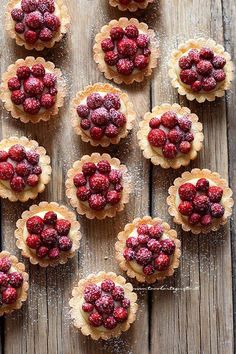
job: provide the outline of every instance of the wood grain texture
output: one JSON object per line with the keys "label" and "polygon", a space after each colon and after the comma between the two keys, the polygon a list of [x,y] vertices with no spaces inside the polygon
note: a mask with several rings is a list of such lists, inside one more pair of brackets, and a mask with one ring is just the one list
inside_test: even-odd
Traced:
{"label": "wood grain texture", "polygon": [[[198,114],[204,126],[205,145],[197,160],[188,167],[206,167],[217,171],[227,179],[229,173],[231,185],[235,186],[236,161],[234,156],[235,142],[235,88],[227,97],[212,103],[197,104],[188,102],[176,94],[167,76],[167,64],[171,51],[182,41],[201,35],[214,38],[219,43],[225,43],[227,50],[235,56],[236,35],[235,26],[232,20],[236,15],[234,0],[192,0],[157,1],[146,10],[130,15],[109,7],[106,0],[66,0],[72,19],[70,32],[64,40],[54,48],[40,53],[27,51],[16,46],[12,40],[8,39],[4,31],[0,31],[1,49],[1,74],[17,59],[28,55],[43,56],[61,68],[67,81],[68,93],[65,104],[58,117],[44,123],[25,125],[15,120],[2,108],[1,113],[1,138],[13,135],[25,135],[36,140],[45,147],[52,160],[52,179],[45,192],[33,202],[23,204],[1,201],[1,215],[2,249],[6,249],[20,257],[14,238],[15,223],[25,209],[42,200],[55,201],[68,205],[65,195],[64,185],[66,173],[74,161],[95,151],[108,153],[125,163],[133,177],[134,187],[130,202],[124,212],[111,219],[101,221],[87,220],[83,217],[77,217],[81,223],[83,236],[79,255],[65,265],[50,270],[30,265],[24,260],[30,275],[30,289],[28,301],[21,310],[1,320],[1,354],[103,354],[107,353],[154,354],[233,354],[233,324],[231,254],[230,230],[228,226],[208,237],[194,236],[181,232],[180,228],[175,227],[167,212],[166,200],[168,187],[184,170],[171,171],[151,166],[149,161],[144,160],[138,146],[136,135],[138,122],[147,110],[158,104],[179,102]],[[181,267],[172,279],[165,282],[162,289],[149,291],[133,282],[138,293],[140,306],[137,320],[129,332],[118,339],[102,342],[94,342],[78,333],[71,324],[68,302],[72,288],[79,279],[99,270],[119,270],[114,259],[114,244],[119,231],[134,218],[150,213],[154,216],[160,216],[177,229],[183,242]],[[120,86],[129,94],[137,113],[136,129],[118,146],[101,149],[96,149],[80,141],[71,127],[69,105],[76,92],[89,84],[106,81],[97,68],[92,58],[92,48],[95,34],[110,20],[126,15],[134,16],[147,23],[155,30],[159,39],[162,54],[160,63],[151,81],[130,86]],[[236,257],[236,243],[232,241],[232,254]],[[232,219],[231,236],[235,230]],[[3,11],[1,11],[1,23],[3,27]],[[155,284],[156,289],[162,284]]]}

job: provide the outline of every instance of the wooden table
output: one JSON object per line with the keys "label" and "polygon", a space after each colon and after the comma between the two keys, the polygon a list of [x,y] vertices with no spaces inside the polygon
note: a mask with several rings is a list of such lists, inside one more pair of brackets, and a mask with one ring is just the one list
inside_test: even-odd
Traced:
{"label": "wooden table", "polygon": [[[64,183],[67,170],[75,160],[94,151],[107,151],[127,165],[133,177],[134,189],[130,202],[123,213],[110,220],[92,221],[79,217],[82,227],[83,237],[79,255],[64,266],[45,269],[25,263],[30,275],[30,289],[28,301],[21,310],[0,320],[1,330],[1,354],[93,354],[97,353],[164,354],[232,354],[234,341],[233,319],[232,276],[232,265],[236,266],[236,242],[234,238],[235,227],[233,221],[216,233],[205,236],[195,236],[183,232],[175,226],[167,212],[166,200],[168,187],[185,169],[175,171],[162,169],[154,166],[144,159],[138,145],[136,135],[138,123],[146,111],[157,104],[178,102],[188,107],[199,116],[204,126],[205,142],[204,147],[196,161],[187,168],[204,167],[217,171],[228,180],[235,189],[236,181],[235,136],[236,128],[235,110],[236,104],[235,85],[225,98],[219,99],[212,103],[197,104],[179,96],[171,86],[167,73],[167,63],[171,52],[181,42],[196,36],[211,37],[225,46],[235,59],[236,37],[236,9],[234,0],[159,0],[147,10],[133,14],[155,30],[160,42],[161,56],[160,62],[151,81],[121,88],[128,92],[137,112],[137,122],[132,134],[119,145],[103,149],[95,149],[84,143],[76,136],[70,124],[69,104],[76,92],[92,82],[107,82],[97,68],[92,58],[92,47],[95,35],[105,23],[125,15],[109,6],[107,0],[66,0],[72,19],[71,30],[67,37],[53,49],[40,52],[29,52],[17,46],[7,36],[3,29],[3,6],[1,10],[1,74],[17,59],[28,55],[43,56],[62,69],[68,83],[68,93],[64,107],[60,112],[60,116],[46,123],[25,125],[14,119],[3,108],[1,116],[1,136],[22,135],[35,139],[46,148],[52,160],[52,180],[42,195],[32,202],[21,204],[2,200],[1,205],[2,248],[20,256],[14,237],[15,224],[24,209],[41,200],[54,201],[66,204]],[[120,272],[114,259],[114,245],[117,234],[127,222],[146,214],[162,217],[176,228],[182,241],[182,265],[173,278],[162,285],[157,283],[152,290],[134,283],[139,299],[140,307],[137,320],[129,332],[118,339],[107,342],[94,342],[78,333],[73,327],[70,319],[68,302],[73,285],[81,278],[99,270]],[[7,1],[1,0],[1,6],[5,5]]]}

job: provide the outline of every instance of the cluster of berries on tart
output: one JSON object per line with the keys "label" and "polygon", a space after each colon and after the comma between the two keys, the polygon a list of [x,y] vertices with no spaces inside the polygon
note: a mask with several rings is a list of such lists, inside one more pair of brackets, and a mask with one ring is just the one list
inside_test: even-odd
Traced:
{"label": "cluster of berries on tart", "polygon": [[36,256],[39,258],[44,258],[46,257],[52,260],[60,257],[61,252],[67,252],[71,250],[72,246],[72,241],[69,236],[70,231],[71,227],[71,222],[68,220],[63,218],[59,218],[56,213],[52,211],[47,211],[43,217],[36,215],[29,218],[26,223],[27,234],[26,241],[27,246],[32,250],[36,252]]}
{"label": "cluster of berries on tart", "polygon": [[86,286],[84,290],[83,297],[82,310],[88,317],[88,321],[91,327],[98,327],[103,326],[108,330],[112,330],[118,325],[126,321],[127,320],[130,306],[130,300],[125,297],[125,293],[123,287],[115,284],[113,280],[107,278],[103,280],[100,284],[96,284],[92,283]]}
{"label": "cluster of berries on tart", "polygon": [[224,70],[224,67],[226,63],[226,59],[224,57],[219,55],[215,55],[212,49],[207,47],[203,47],[200,49],[195,48],[188,51],[187,55],[180,57],[178,64],[180,70],[179,75],[181,82],[188,86],[194,92],[198,92],[202,91],[209,92],[214,90],[217,86],[217,84],[222,82],[226,79],[226,74]]}
{"label": "cluster of berries on tart", "polygon": [[11,101],[16,105],[23,109],[24,112],[33,115],[39,114],[40,110],[46,110],[52,108],[55,103],[57,94],[57,78],[55,74],[46,71],[44,65],[39,63],[30,67],[26,65],[18,67],[16,72],[16,76],[12,77],[8,80],[8,87],[11,92]]}
{"label": "cluster of berries on tart", "polygon": [[223,217],[225,210],[223,204],[222,206],[223,189],[216,185],[212,185],[207,178],[200,178],[195,183],[187,182],[181,185],[178,190],[178,195],[180,199],[180,203],[178,205],[178,210],[181,215],[187,218],[189,225],[200,225],[204,227],[210,226],[213,222],[214,218],[218,219]]}
{"label": "cluster of berries on tart", "polygon": [[48,42],[52,40],[55,34],[59,29],[61,24],[59,17],[55,13],[55,0],[21,0],[20,5],[15,7],[11,12],[11,16],[15,24],[15,32],[25,40],[25,42],[32,45],[38,41],[44,42]]}
{"label": "cluster of berries on tart", "polygon": [[15,192],[19,193],[23,191],[27,188],[32,188],[37,186],[39,182],[42,169],[39,162],[40,156],[38,152],[33,149],[26,149],[22,144],[16,144],[11,146],[8,150],[0,150],[0,182],[4,183],[8,183],[10,188]]}
{"label": "cluster of berries on tart", "polygon": [[133,261],[142,267],[143,275],[148,276],[153,274],[156,272],[166,271],[169,267],[171,262],[171,256],[174,254],[176,246],[174,241],[164,235],[164,230],[161,224],[157,223],[153,225],[141,224],[136,228],[137,236],[132,236],[128,237],[126,241],[126,245],[123,251],[123,256],[127,262]]}
{"label": "cluster of berries on tart", "polygon": [[126,116],[120,111],[121,105],[121,101],[118,94],[112,93],[108,93],[104,95],[98,92],[94,92],[88,96],[86,100],[86,104],[82,104],[78,105],[77,109],[77,113],[81,120],[80,127],[90,135],[92,139],[97,140],[101,140],[105,136],[108,138],[114,138],[118,136],[121,130],[125,127],[127,120]]}
{"label": "cluster of berries on tart", "polygon": [[191,149],[191,144],[194,139],[194,135],[191,130],[192,126],[192,122],[188,115],[189,114],[179,116],[173,111],[167,111],[159,117],[155,117],[150,120],[149,123],[150,130],[147,137],[149,144],[154,148],[158,148],[166,159],[174,159],[178,153],[184,154],[188,154]]}
{"label": "cluster of berries on tart", "polygon": [[150,55],[151,55],[149,36],[146,34],[140,33],[136,25],[131,24],[123,28],[119,26],[114,27],[110,30],[109,37],[105,38],[101,43],[101,47],[104,53],[104,60],[107,65],[115,68],[119,74],[128,76],[132,74],[134,70],[143,70],[148,67]]}
{"label": "cluster of berries on tart", "polygon": [[9,258],[7,257],[3,257],[1,258],[0,259],[0,308],[6,306],[6,305],[10,305],[16,302],[19,294],[18,295],[18,291],[22,286],[23,282],[23,278],[22,274],[14,269],[13,270],[12,264]]}
{"label": "cluster of berries on tart", "polygon": [[101,160],[96,164],[92,162],[85,162],[82,167],[82,172],[75,175],[73,179],[74,186],[78,189],[76,193],[78,199],[82,202],[86,202],[91,209],[96,211],[103,210],[107,206],[112,206],[116,205],[120,202],[122,195],[123,186],[122,185],[122,172],[112,167],[110,163],[106,160]]}

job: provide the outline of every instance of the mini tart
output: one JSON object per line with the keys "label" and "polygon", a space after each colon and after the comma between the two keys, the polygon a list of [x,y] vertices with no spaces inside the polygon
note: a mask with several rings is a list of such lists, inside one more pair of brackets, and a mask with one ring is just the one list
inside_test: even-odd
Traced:
{"label": "mini tart", "polygon": [[[60,264],[65,264],[68,260],[70,258],[74,257],[75,253],[79,249],[81,236],[80,229],[80,224],[76,219],[76,215],[65,207],[54,202],[49,203],[47,202],[41,202],[40,204],[31,206],[28,211],[24,211],[21,217],[16,224],[17,228],[15,232],[16,242],[17,247],[21,250],[22,256],[28,258],[32,264],[38,264],[42,267],[53,266]],[[42,232],[46,227],[57,231],[54,236],[62,241],[51,244],[50,239],[49,238],[49,243],[45,242],[46,237],[42,238]],[[44,222],[42,231],[32,230],[27,228],[27,221],[29,220],[33,221],[33,226],[30,228],[37,228],[39,224],[38,219],[34,216],[41,218]],[[30,243],[34,248],[29,247],[27,243],[27,238],[33,234],[33,238]],[[47,247],[49,251],[53,249],[50,255],[44,250],[40,251],[40,246]],[[66,220],[66,225],[60,225],[61,220]],[[66,242],[68,237],[71,242],[69,246]],[[56,216],[54,220],[55,213]]]}
{"label": "mini tart", "polygon": [[[184,172],[180,178],[175,179],[174,185],[169,188],[169,195],[167,200],[169,214],[174,217],[174,222],[182,226],[183,231],[190,231],[194,234],[204,233],[205,234],[211,231],[216,231],[227,222],[227,218],[232,214],[232,207],[234,203],[232,198],[232,190],[229,188],[226,180],[221,178],[219,174],[206,169],[194,169],[190,172]],[[180,208],[180,203],[182,203]]]}
{"label": "mini tart", "polygon": [[[133,18],[129,19],[123,17],[118,20],[112,20],[109,24],[102,27],[101,32],[96,35],[93,49],[94,53],[94,59],[98,66],[100,71],[104,73],[105,77],[110,80],[114,80],[115,83],[119,84],[123,82],[126,84],[132,84],[134,81],[139,82],[143,81],[145,77],[152,75],[152,71],[157,65],[157,59],[159,56],[159,52],[157,48],[157,43],[154,31],[148,28],[147,24],[140,22],[136,19]],[[110,31],[116,27],[120,27],[124,30],[128,26],[135,26],[138,33],[147,36],[146,44],[142,41],[135,54],[136,57],[142,54],[143,61],[141,60],[143,66],[142,70],[140,65],[140,69],[134,68],[134,64],[132,60],[132,64],[133,68],[129,74],[127,70],[125,75],[124,72],[124,63],[122,63],[122,73],[116,69],[117,62],[112,66],[107,64],[104,57],[105,53],[102,48],[102,42],[106,39],[111,40]],[[105,51],[110,53],[113,52],[117,57],[116,47],[116,43],[117,39],[115,39],[115,47]],[[123,34],[123,39],[136,42],[137,38],[132,38]],[[120,60],[127,61],[127,55],[124,55]],[[137,44],[133,42],[133,49],[137,48]],[[143,55],[143,51],[145,51],[146,55]]]}
{"label": "mini tart", "polygon": [[[204,102],[205,100],[214,101],[216,97],[222,97],[230,87],[233,76],[234,67],[229,54],[225,51],[223,47],[211,39],[197,38],[199,39],[191,39],[186,42],[179,45],[178,49],[172,52],[171,58],[169,64],[169,77],[171,78],[172,86],[178,89],[178,93],[181,95],[186,95],[187,99],[191,101],[195,99],[200,103]],[[184,83],[180,77],[180,71],[184,72],[185,80],[189,81],[190,77],[187,72],[190,69],[194,69],[194,75],[191,76],[192,84]],[[182,70],[179,65],[179,60],[181,61]],[[196,72],[196,65],[200,65]],[[201,59],[201,64],[198,63]]]}
{"label": "mini tart", "polygon": [[[28,283],[28,275],[25,271],[25,267],[23,263],[18,262],[17,258],[6,251],[2,251],[0,254],[0,293],[1,297],[0,304],[0,316],[11,313],[15,310],[20,309],[27,298],[27,294],[29,286]],[[11,275],[11,273],[15,273]]]}
{"label": "mini tart", "polygon": [[[129,100],[128,95],[120,90],[108,84],[96,83],[96,84],[88,86],[82,91],[78,92],[72,103],[73,104],[72,113],[72,125],[76,133],[81,136],[81,139],[85,142],[90,142],[91,146],[96,146],[100,145],[106,147],[111,144],[118,144],[121,138],[125,138],[133,126],[136,115],[133,108],[133,104]],[[108,119],[102,126],[94,124],[91,120],[91,116],[94,111],[98,112],[101,107],[106,112],[102,115],[99,115],[100,118]],[[111,100],[113,94],[114,102]],[[102,102],[104,97],[108,98]],[[79,115],[81,109],[82,116]],[[119,115],[117,120],[116,115]],[[88,105],[89,102],[90,108]]]}
{"label": "mini tart", "polygon": [[[177,236],[176,230],[170,229],[170,226],[159,218],[152,218],[149,216],[144,216],[146,217],[134,219],[132,223],[126,225],[123,231],[118,234],[118,240],[115,245],[116,253],[116,258],[121,269],[126,272],[129,277],[135,278],[140,282],[154,283],[158,280],[162,281],[167,277],[172,276],[174,272],[179,266],[179,260],[181,253],[180,249],[181,243]],[[150,256],[149,261],[142,265],[136,262],[136,257],[140,258],[142,254],[146,257]],[[147,233],[146,228],[151,230],[150,234]]]}
{"label": "mini tart", "polygon": [[[194,114],[186,107],[182,107],[177,104],[169,105],[171,104],[162,104],[162,105],[154,107],[152,111],[145,114],[143,121],[139,122],[140,129],[137,134],[140,147],[143,151],[144,158],[151,159],[151,162],[155,165],[159,165],[163,168],[172,168],[176,169],[189,164],[191,160],[195,159],[197,156],[197,152],[201,150],[204,137],[202,130],[202,125],[198,120],[198,116]],[[169,119],[164,126],[161,121],[161,116],[165,117],[168,112],[174,113],[173,119],[176,120],[176,124]],[[163,153],[163,149],[170,143],[175,150],[174,156],[167,157],[168,151],[165,150],[166,158]],[[153,134],[159,132],[160,129],[166,140],[163,143],[160,147],[158,135]],[[179,133],[176,138],[173,134],[170,141],[167,134],[174,131],[177,133],[179,132],[184,137],[179,139]],[[186,123],[182,120],[181,124],[177,121],[182,118],[187,119]],[[158,147],[155,146],[155,140],[151,145],[151,141],[155,139],[158,143]],[[152,133],[153,136],[148,136]],[[163,138],[161,134],[161,139]]]}
{"label": "mini tart", "polygon": [[[92,219],[96,218],[101,219],[108,217],[114,217],[116,213],[122,211],[125,205],[129,200],[129,195],[131,191],[131,182],[127,172],[126,166],[121,164],[117,158],[111,158],[111,156],[107,154],[103,154],[93,153],[91,156],[85,155],[79,161],[75,161],[72,168],[67,172],[66,189],[66,195],[69,199],[72,206],[77,209],[77,212],[82,215],[86,215],[87,218]],[[91,187],[91,177],[93,177],[93,190]],[[102,165],[105,165],[102,172]],[[85,167],[87,171],[85,175]],[[93,204],[93,208],[89,206]],[[92,171],[90,168],[92,164]],[[108,198],[108,193],[110,194]]]}
{"label": "mini tart", "polygon": [[120,0],[109,0],[109,4],[114,7],[118,7],[118,9],[122,11],[126,11],[129,10],[130,12],[134,12],[138,10],[139,9],[145,9],[151,2],[152,4],[154,0],[143,0],[141,3],[140,1],[138,2],[134,0],[127,1],[127,4],[122,4]]}
{"label": "mini tart", "polygon": [[[126,282],[125,278],[112,272],[104,273],[106,272],[98,272],[100,273],[90,275],[85,279],[80,280],[72,292],[72,297],[69,302],[71,308],[70,313],[76,328],[80,329],[83,334],[90,337],[95,340],[102,339],[106,340],[110,338],[119,336],[123,332],[127,331],[135,320],[138,307],[137,302],[137,295],[133,292],[133,288],[131,284]],[[102,325],[104,324],[104,320],[107,316],[101,311],[101,316],[94,307],[99,305],[96,300],[100,298],[100,309],[102,306],[101,302],[102,298],[101,296],[108,295],[113,297],[115,310],[118,307],[122,307],[121,311],[114,310],[116,312],[111,311],[108,317],[113,317],[110,322],[110,328],[106,328]],[[97,319],[103,322],[102,324],[96,327],[89,323],[89,319],[92,313],[97,313],[99,318]],[[92,311],[85,312],[82,307],[84,301],[84,294],[86,297],[86,301],[92,300],[91,295],[94,296],[94,301],[88,303],[90,306]],[[126,312],[126,318],[123,318],[122,322],[114,320],[114,313],[122,316],[122,312]],[[97,291],[92,294],[87,290],[92,289],[91,286]],[[112,319],[114,326],[111,326]],[[95,306],[90,305],[95,302]],[[102,283],[102,289],[100,286]]]}
{"label": "mini tart", "polygon": [[[44,10],[40,11],[35,1],[33,1],[32,8],[33,11],[26,13],[23,12],[23,19],[21,18],[15,22],[11,14],[14,8],[20,9],[22,1],[20,0],[10,0],[7,5],[6,18],[6,29],[10,37],[15,40],[17,45],[22,46],[29,50],[36,49],[37,51],[41,51],[45,48],[52,48],[57,41],[58,43],[67,32],[69,27],[70,21],[70,17],[64,0],[57,0],[53,1],[45,0],[40,0],[41,3]],[[50,24],[39,25],[34,29],[29,27],[24,22],[28,15],[33,16],[34,10],[39,11],[39,17],[45,18],[45,13],[50,16],[55,16],[58,18],[57,21],[51,19],[47,20]],[[55,4],[55,11],[48,11],[46,3],[52,2]],[[21,26],[25,26],[25,30],[21,33],[17,33],[14,26],[19,26],[19,22]],[[31,30],[34,32],[29,36],[29,40],[25,39],[24,35],[26,30]],[[39,36],[42,29],[45,31],[44,36],[40,38],[47,40],[39,40]]]}
{"label": "mini tart", "polygon": [[[0,198],[7,198],[13,202],[18,201],[25,202],[31,199],[35,199],[39,193],[44,191],[46,184],[48,184],[50,180],[51,170],[50,161],[50,157],[46,155],[46,150],[35,141],[33,140],[29,140],[25,137],[11,137],[7,139],[3,139],[0,143]],[[15,187],[14,188],[9,184],[14,182]],[[19,167],[18,165],[23,163],[24,166]],[[8,151],[12,151],[10,156]],[[16,181],[12,178],[18,178]],[[23,188],[19,188],[21,184]],[[22,152],[22,157],[19,156]],[[30,158],[27,156],[31,154]],[[30,184],[28,178],[30,177]],[[14,159],[11,158],[12,155]],[[24,172],[28,170],[28,172]]]}
{"label": "mini tart", "polygon": [[[33,123],[37,123],[41,120],[46,121],[50,119],[50,117],[58,114],[59,108],[63,106],[63,103],[66,92],[65,82],[60,69],[56,68],[52,62],[46,61],[41,57],[35,58],[30,56],[25,59],[19,59],[13,64],[8,67],[7,71],[3,74],[2,78],[0,98],[3,102],[6,110],[10,112],[13,118],[19,119],[24,123],[32,122]],[[25,92],[24,82],[28,81],[29,79],[34,80],[34,85],[32,85],[30,90],[39,90],[40,94],[33,93],[29,94]],[[34,76],[35,69],[40,67],[44,74]],[[28,67],[28,75],[23,68]],[[16,94],[15,104],[12,98]],[[20,76],[20,70],[23,77],[25,74],[25,79]],[[30,87],[31,85],[27,86],[27,91]],[[28,101],[26,105],[26,100]]]}

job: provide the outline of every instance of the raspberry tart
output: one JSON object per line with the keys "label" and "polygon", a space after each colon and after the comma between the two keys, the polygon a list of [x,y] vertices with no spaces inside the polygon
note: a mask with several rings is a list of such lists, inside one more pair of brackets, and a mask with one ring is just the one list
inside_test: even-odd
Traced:
{"label": "raspberry tart", "polygon": [[133,288],[131,284],[126,282],[125,278],[112,272],[98,272],[100,273],[90,275],[85,279],[80,280],[72,292],[72,297],[69,302],[71,309],[70,313],[76,328],[80,329],[83,334],[87,336],[91,336],[92,339],[97,340],[101,338],[106,340],[110,338],[119,336],[123,332],[127,331],[130,327],[130,324],[134,322],[136,318],[136,314],[138,307],[137,302],[137,295],[133,292]]}
{"label": "raspberry tart", "polygon": [[31,199],[35,199],[39,193],[43,192],[50,179],[51,172],[50,157],[46,155],[46,151],[43,147],[39,146],[37,142],[33,140],[29,140],[25,137],[17,138],[19,137],[11,137],[0,142],[0,198],[7,198],[11,201],[18,201],[25,202]]}
{"label": "raspberry tart", "polygon": [[131,223],[126,225],[124,230],[118,234],[118,240],[115,245],[116,253],[116,258],[121,269],[126,272],[129,277],[135,278],[140,282],[154,283],[158,280],[164,280],[167,276],[172,276],[175,270],[179,265],[179,259],[181,254],[180,247],[181,243],[177,236],[176,230],[170,229],[170,226],[159,218],[151,218],[149,215],[142,218],[137,218]]}
{"label": "raspberry tart", "polygon": [[120,139],[126,137],[128,133],[132,128],[136,115],[133,109],[133,105],[129,100],[128,95],[116,88],[108,84],[97,83],[92,86],[88,86],[82,91],[78,93],[73,101],[72,116],[72,125],[78,135],[80,135],[83,141],[92,143],[91,145],[96,146],[100,145],[105,147],[111,144],[115,144],[119,143]]}
{"label": "raspberry tart", "polygon": [[127,169],[125,165],[121,165],[119,160],[107,154],[102,154],[94,153],[90,156],[84,155],[80,161],[74,162],[73,167],[67,172],[66,189],[66,194],[69,199],[72,206],[77,209],[77,212],[82,215],[85,214],[87,218],[91,219],[95,218],[102,219],[106,217],[113,217],[118,212],[122,211],[126,203],[128,203],[130,191],[131,191],[131,183],[127,174]]}
{"label": "raspberry tart", "polygon": [[198,38],[200,39],[191,39],[184,43],[179,45],[178,49],[173,52],[169,64],[169,75],[172,81],[173,87],[177,88],[180,95],[186,95],[187,99],[191,101],[195,99],[200,103],[204,102],[205,100],[214,101],[216,97],[221,97],[225,95],[225,90],[229,90],[233,76],[233,64],[230,56],[221,45],[217,44],[214,40],[210,39]]}
{"label": "raspberry tart", "polygon": [[25,267],[23,263],[18,262],[17,258],[6,251],[2,251],[0,254],[0,316],[10,313],[22,307],[22,303],[26,301],[27,297],[28,287],[28,275],[25,271]]}
{"label": "raspberry tart", "polygon": [[80,224],[76,219],[76,215],[65,207],[54,202],[41,202],[40,204],[31,206],[28,211],[24,211],[21,217],[16,224],[17,228],[15,232],[16,242],[17,247],[21,250],[23,256],[29,259],[32,264],[38,264],[43,267],[51,266],[55,266],[59,264],[65,264],[68,260],[74,256],[80,245],[81,234],[80,231]]}
{"label": "raspberry tart", "polygon": [[197,114],[192,114],[188,107],[182,107],[177,104],[162,104],[162,105],[154,107],[152,112],[145,113],[144,120],[140,122],[140,129],[137,134],[140,147],[143,151],[144,158],[151,159],[152,164],[159,165],[163,168],[172,168],[176,169],[182,166],[189,165],[190,161],[197,157],[197,153],[202,147],[202,142],[204,138],[202,131],[202,125],[198,120]]}
{"label": "raspberry tart", "polygon": [[20,118],[21,121],[25,123],[31,122],[36,123],[41,120],[46,121],[50,119],[50,117],[58,114],[59,108],[63,106],[64,98],[66,94],[65,86],[65,82],[62,76],[60,69],[56,68],[52,62],[47,62],[42,58],[27,57],[25,60],[21,59],[18,60],[13,64],[9,66],[7,71],[3,75],[2,80],[0,97],[7,111],[9,111],[14,118]]}
{"label": "raspberry tart", "polygon": [[35,49],[39,51],[43,50],[45,48],[50,48],[54,46],[56,42],[59,42],[66,33],[69,27],[70,19],[66,5],[64,0],[10,0],[7,5],[6,20],[6,28],[8,33],[11,38],[16,40],[16,43],[20,46],[25,46],[26,49],[30,50]]}
{"label": "raspberry tart", "polygon": [[170,215],[174,217],[174,222],[181,225],[184,231],[190,231],[194,234],[204,233],[205,234],[211,231],[216,231],[227,222],[227,218],[231,215],[233,203],[232,194],[232,190],[229,188],[226,180],[221,178],[219,174],[206,169],[194,169],[190,172],[184,172],[180,178],[175,179],[174,185],[169,188],[169,196],[167,200]]}
{"label": "raspberry tart", "polygon": [[119,84],[123,82],[127,84],[131,84],[135,81],[140,82],[144,80],[144,78],[152,74],[152,69],[157,66],[157,59],[159,55],[157,47],[157,42],[155,36],[154,31],[149,29],[145,23],[141,23],[136,19],[121,18],[118,20],[112,20],[109,24],[102,27],[101,32],[96,35],[95,40],[95,44],[93,48],[94,52],[94,59],[97,64],[101,72],[103,72],[106,78],[110,80],[112,79]]}
{"label": "raspberry tart", "polygon": [[145,9],[151,2],[152,4],[154,0],[109,0],[109,4],[114,7],[118,7],[118,9],[122,11],[126,11],[129,10],[130,12],[134,12],[138,10],[139,9]]}

